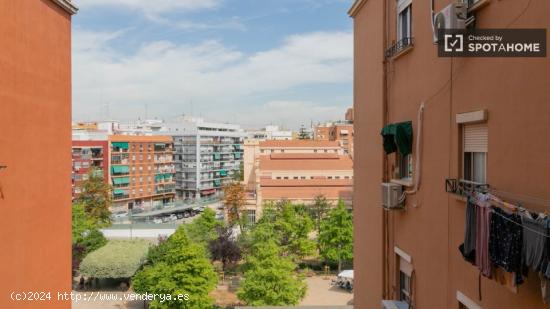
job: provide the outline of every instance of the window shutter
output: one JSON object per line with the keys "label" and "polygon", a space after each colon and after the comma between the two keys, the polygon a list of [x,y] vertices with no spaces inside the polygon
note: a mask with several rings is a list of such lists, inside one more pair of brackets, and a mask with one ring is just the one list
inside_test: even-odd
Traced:
{"label": "window shutter", "polygon": [[463,133],[464,139],[463,152],[488,152],[488,130],[486,124],[476,124],[474,125],[465,125]]}

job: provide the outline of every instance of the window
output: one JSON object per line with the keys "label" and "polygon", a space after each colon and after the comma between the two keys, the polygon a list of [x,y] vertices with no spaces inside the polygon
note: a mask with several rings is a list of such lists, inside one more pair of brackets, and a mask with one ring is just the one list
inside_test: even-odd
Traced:
{"label": "window", "polygon": [[406,38],[410,38],[412,33],[411,29],[412,23],[412,0],[397,0],[397,40],[400,41]]}
{"label": "window", "polygon": [[476,124],[472,125],[463,125],[463,178],[464,180],[482,184],[486,184],[486,173],[488,142],[488,132],[486,124]]}
{"label": "window", "polygon": [[412,155],[410,154],[404,156],[400,153],[398,153],[397,156],[397,164],[396,175],[397,179],[412,179],[412,172],[413,174],[412,165]]}
{"label": "window", "polygon": [[255,224],[256,217],[256,213],[255,210],[247,210],[247,215],[248,223],[251,224]]}
{"label": "window", "polygon": [[412,282],[412,277],[413,269],[411,264],[406,260],[402,257],[398,255],[397,257],[399,262],[399,300],[406,302],[410,304],[412,288],[411,290]]}

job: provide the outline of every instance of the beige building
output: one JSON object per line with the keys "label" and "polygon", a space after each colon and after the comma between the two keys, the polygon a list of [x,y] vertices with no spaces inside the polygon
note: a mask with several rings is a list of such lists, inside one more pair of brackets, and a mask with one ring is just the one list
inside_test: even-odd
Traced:
{"label": "beige building", "polygon": [[[481,191],[488,184],[492,194],[513,205],[520,205],[534,212],[547,212],[550,208],[550,167],[548,138],[550,111],[550,62],[548,58],[439,58],[433,40],[431,3],[436,14],[452,3],[448,0],[423,1],[413,0],[356,0],[349,12],[354,20],[354,71],[355,151],[354,205],[355,235],[355,265],[354,308],[381,308],[383,300],[399,300],[405,303],[402,308],[500,309],[505,308],[546,308],[541,293],[541,280],[538,273],[531,270],[524,283],[514,286],[513,273],[493,273],[490,278],[481,275],[478,267],[466,262],[458,248],[465,240],[467,204],[461,188],[469,187]],[[493,1],[468,1],[468,17],[475,17],[475,28],[550,28],[550,2],[539,0]],[[389,210],[383,209],[382,183],[408,191],[403,208]],[[392,154],[385,155],[382,129],[389,141],[386,150],[390,150],[400,129],[403,142]],[[511,236],[507,230],[499,229],[496,235]],[[383,308],[391,308],[386,301]],[[491,204],[500,205],[492,199]]]}
{"label": "beige building", "polygon": [[310,203],[319,195],[325,196],[330,202],[335,203],[340,199],[351,205],[352,194],[353,162],[350,156],[343,153],[343,149],[339,146],[338,142],[328,141],[300,140],[282,141],[263,141],[247,140],[244,146],[244,181],[247,192],[247,208],[249,212],[249,218],[261,216],[262,204],[269,202],[274,202],[282,200],[288,200],[298,203]]}

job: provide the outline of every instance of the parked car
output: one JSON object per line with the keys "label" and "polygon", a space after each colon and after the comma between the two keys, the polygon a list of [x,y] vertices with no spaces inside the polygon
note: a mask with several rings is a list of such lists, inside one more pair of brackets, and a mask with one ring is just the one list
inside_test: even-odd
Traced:
{"label": "parked car", "polygon": [[126,218],[128,216],[128,212],[126,211],[121,211],[117,212],[111,215],[111,217],[115,219],[119,219]]}
{"label": "parked car", "polygon": [[190,216],[188,212],[184,212],[183,215],[184,219],[185,218],[191,217]]}
{"label": "parked car", "polygon": [[335,285],[340,287],[349,291],[353,291],[354,279],[354,271],[352,270],[344,270],[338,274],[337,278],[331,282],[331,285]]}
{"label": "parked car", "polygon": [[159,224],[163,223],[162,219],[157,217],[158,218],[154,218],[153,221],[155,224]]}
{"label": "parked car", "polygon": [[174,221],[177,220],[177,216],[174,214],[170,214],[172,215],[168,216],[168,220],[170,221]]}
{"label": "parked car", "polygon": [[184,218],[184,214],[182,213],[177,213],[176,215],[177,219],[181,219]]}

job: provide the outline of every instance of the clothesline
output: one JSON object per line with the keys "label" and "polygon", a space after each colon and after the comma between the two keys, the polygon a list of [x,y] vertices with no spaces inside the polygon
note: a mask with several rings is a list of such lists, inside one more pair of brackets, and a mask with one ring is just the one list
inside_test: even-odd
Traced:
{"label": "clothesline", "polygon": [[550,235],[546,234],[543,234],[538,231],[532,229],[520,223],[516,222],[497,212],[493,210],[490,211],[492,212],[490,213],[495,214],[508,221],[522,227],[524,229],[526,229],[541,236],[548,238],[550,238]]}

